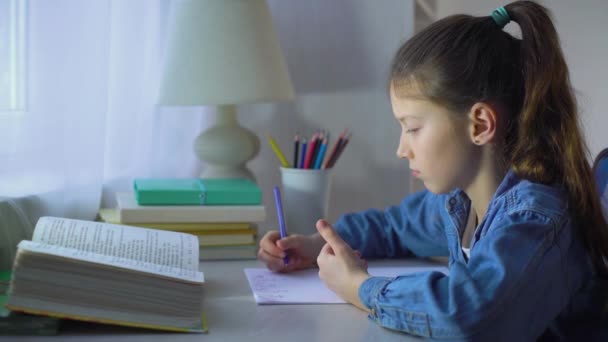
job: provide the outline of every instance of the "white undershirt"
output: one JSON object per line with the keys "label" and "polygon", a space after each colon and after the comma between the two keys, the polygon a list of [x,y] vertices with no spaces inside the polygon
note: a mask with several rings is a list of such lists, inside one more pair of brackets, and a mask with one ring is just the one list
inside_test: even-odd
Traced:
{"label": "white undershirt", "polygon": [[464,233],[461,240],[461,244],[462,250],[468,260],[470,257],[470,246],[472,242],[474,237],[474,233],[476,229],[476,221],[477,221],[475,212],[472,207],[471,207]]}

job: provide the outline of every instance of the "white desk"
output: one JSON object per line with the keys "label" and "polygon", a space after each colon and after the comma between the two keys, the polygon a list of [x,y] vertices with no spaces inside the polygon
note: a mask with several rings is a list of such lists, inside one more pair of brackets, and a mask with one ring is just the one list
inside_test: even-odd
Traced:
{"label": "white desk", "polygon": [[[367,319],[367,315],[353,306],[346,304],[314,305],[256,305],[243,270],[248,267],[263,267],[263,263],[253,260],[246,261],[228,261],[202,262],[201,267],[205,274],[205,308],[209,329],[208,334],[191,334],[163,332],[71,321],[64,321],[59,336],[20,336],[0,337],[1,340],[22,341],[162,341],[169,340],[173,342],[184,341],[226,342],[237,341],[255,342],[342,341],[372,341],[381,342],[416,340],[420,340],[410,335],[392,331],[381,327]],[[420,266],[429,264],[414,260],[402,261],[371,261],[370,266],[392,266],[405,265]]]}

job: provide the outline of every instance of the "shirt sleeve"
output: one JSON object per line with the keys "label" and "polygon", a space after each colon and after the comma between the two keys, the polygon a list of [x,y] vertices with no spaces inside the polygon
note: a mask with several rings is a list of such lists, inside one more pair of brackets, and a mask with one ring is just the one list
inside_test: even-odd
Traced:
{"label": "shirt sleeve", "polygon": [[556,230],[547,217],[533,212],[521,212],[512,215],[498,228],[491,231],[474,245],[468,263],[452,261],[448,275],[438,272],[427,272],[405,275],[394,278],[370,277],[359,287],[359,296],[363,304],[371,310],[369,318],[385,327],[427,337],[444,338],[468,338],[490,331],[489,336],[505,336],[512,332],[533,331],[535,322],[543,330],[567,303],[567,292],[564,288],[560,263],[565,251],[555,245]]}
{"label": "shirt sleeve", "polygon": [[343,215],[334,225],[339,235],[353,248],[358,250],[365,258],[386,258],[408,256],[414,255],[419,257],[436,256],[448,256],[448,251],[444,228],[446,217],[441,216],[445,209],[445,197],[427,191],[423,191],[406,197],[399,206],[388,207],[384,211],[374,209]]}

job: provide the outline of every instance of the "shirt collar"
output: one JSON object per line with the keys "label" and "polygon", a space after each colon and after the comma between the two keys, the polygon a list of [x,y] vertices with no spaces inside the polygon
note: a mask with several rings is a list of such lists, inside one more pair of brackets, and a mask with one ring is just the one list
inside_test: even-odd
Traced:
{"label": "shirt collar", "polygon": [[[456,205],[462,206],[462,209],[467,209],[464,211],[467,211],[470,204],[470,200],[464,191],[460,189],[455,189],[449,193],[448,200],[446,204],[446,209],[454,211],[453,210]],[[510,189],[517,184],[521,179],[516,175],[512,169],[509,169],[505,176],[497,188],[490,202],[492,202]]]}

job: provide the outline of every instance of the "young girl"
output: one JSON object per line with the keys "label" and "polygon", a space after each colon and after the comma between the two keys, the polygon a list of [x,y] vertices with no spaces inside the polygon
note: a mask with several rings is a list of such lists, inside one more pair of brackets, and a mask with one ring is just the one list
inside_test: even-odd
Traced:
{"label": "young girl", "polygon": [[[436,22],[406,42],[397,53],[391,68],[390,95],[394,115],[402,130],[397,152],[399,158],[407,159],[413,176],[421,179],[429,190],[406,197],[399,206],[344,215],[332,228],[324,219],[317,222],[318,234],[309,236],[295,235],[281,239],[276,231],[268,232],[260,242],[259,258],[272,270],[286,272],[318,265],[320,278],[342,298],[369,313],[369,318],[388,328],[428,337],[485,340],[489,338],[511,341],[581,337],[586,341],[600,333],[608,290],[602,282],[608,272],[608,231],[586,156],[586,149],[578,123],[576,104],[557,34],[546,9],[533,2],[519,1],[497,9],[486,17],[455,15]],[[449,274],[429,272],[390,278],[369,276],[363,258],[449,256]],[[521,27],[522,39],[516,39],[502,29],[511,20]],[[288,266],[282,263],[286,252],[290,257]]]}

